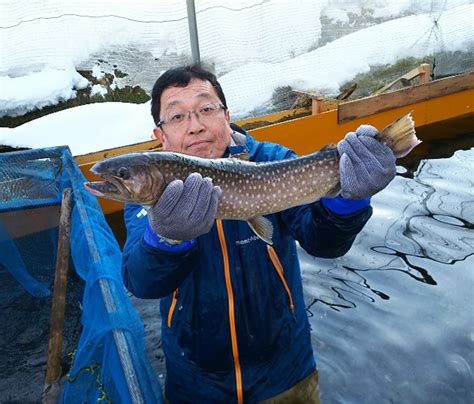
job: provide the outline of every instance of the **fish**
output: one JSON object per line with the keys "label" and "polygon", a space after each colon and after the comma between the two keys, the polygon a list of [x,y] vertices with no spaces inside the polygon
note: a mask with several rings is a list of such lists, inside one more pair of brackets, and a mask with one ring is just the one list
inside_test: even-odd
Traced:
{"label": "fish", "polygon": [[[204,177],[210,177],[214,185],[219,186],[222,191],[217,208],[216,219],[232,220],[245,220],[257,236],[268,244],[272,244],[273,225],[265,216],[297,206],[312,203],[324,197],[336,197],[340,192],[339,162],[340,158],[336,145],[328,145],[320,150],[307,155],[283,160],[264,162],[253,162],[234,157],[226,158],[208,159],[167,151],[127,153],[102,160],[91,167],[91,172],[105,180],[85,183],[85,189],[94,195],[117,201],[139,204],[147,209],[157,202],[167,185],[174,180],[184,180],[192,173],[199,173]],[[409,112],[386,127],[376,135],[376,139],[387,145],[397,158],[405,156],[421,142],[416,135],[412,116]]]}

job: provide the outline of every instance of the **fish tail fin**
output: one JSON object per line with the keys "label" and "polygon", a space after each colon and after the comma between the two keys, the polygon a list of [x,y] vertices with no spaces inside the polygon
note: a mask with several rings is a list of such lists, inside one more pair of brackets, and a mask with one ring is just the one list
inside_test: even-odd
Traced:
{"label": "fish tail fin", "polygon": [[376,137],[379,140],[386,144],[393,152],[398,159],[405,156],[422,141],[417,138],[415,131],[414,122],[410,112],[390,124],[381,131]]}

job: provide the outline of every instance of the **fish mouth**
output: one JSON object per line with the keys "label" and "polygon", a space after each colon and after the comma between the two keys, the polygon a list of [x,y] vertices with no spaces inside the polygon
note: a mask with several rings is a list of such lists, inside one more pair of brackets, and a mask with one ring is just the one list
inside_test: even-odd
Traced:
{"label": "fish mouth", "polygon": [[[130,199],[132,194],[128,188],[119,178],[112,176],[104,175],[100,175],[104,180],[100,181],[88,182],[84,183],[84,187],[87,191],[96,196],[119,200]],[[98,175],[100,174],[94,173]]]}

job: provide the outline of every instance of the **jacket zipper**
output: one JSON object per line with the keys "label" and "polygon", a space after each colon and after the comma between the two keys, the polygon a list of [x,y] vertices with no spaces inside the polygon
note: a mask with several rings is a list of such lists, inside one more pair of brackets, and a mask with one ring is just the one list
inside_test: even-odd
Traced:
{"label": "jacket zipper", "polygon": [[292,312],[294,318],[297,319],[296,318],[294,310],[294,306],[292,297],[291,292],[284,277],[284,270],[276,252],[272,246],[268,245],[267,246],[267,250],[270,258],[278,274],[289,299],[290,308]]}
{"label": "jacket zipper", "polygon": [[173,293],[172,300],[168,314],[167,318],[167,322],[168,328],[171,328],[172,318],[177,302],[178,293],[179,289],[177,288]]}
{"label": "jacket zipper", "polygon": [[229,306],[229,319],[231,335],[232,349],[235,368],[237,399],[238,404],[243,404],[243,396],[242,377],[239,356],[237,340],[234,305],[234,300],[231,281],[230,272],[229,260],[227,247],[222,222],[222,220],[216,220],[217,227],[223,258],[225,279]]}

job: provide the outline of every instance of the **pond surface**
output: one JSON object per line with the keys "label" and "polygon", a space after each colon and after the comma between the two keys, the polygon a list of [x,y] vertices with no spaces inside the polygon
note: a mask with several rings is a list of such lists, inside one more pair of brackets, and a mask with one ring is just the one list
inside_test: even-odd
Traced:
{"label": "pond surface", "polygon": [[450,159],[423,160],[412,178],[396,177],[389,187],[372,199],[374,214],[358,237],[350,252],[338,259],[317,259],[300,251],[305,298],[312,331],[312,341],[320,371],[321,399],[323,403],[474,403],[474,149],[456,152]]}
{"label": "pond surface", "polygon": [[[299,249],[306,305],[311,327],[312,341],[320,373],[321,403],[474,403],[474,148],[456,151],[451,158],[422,160],[413,175],[399,166],[400,175],[382,192],[373,198],[374,214],[357,238],[351,250],[343,258],[323,259],[311,257]],[[158,316],[158,301],[133,300],[145,324],[147,352],[162,383],[164,379],[164,361],[159,339],[161,321]]]}

